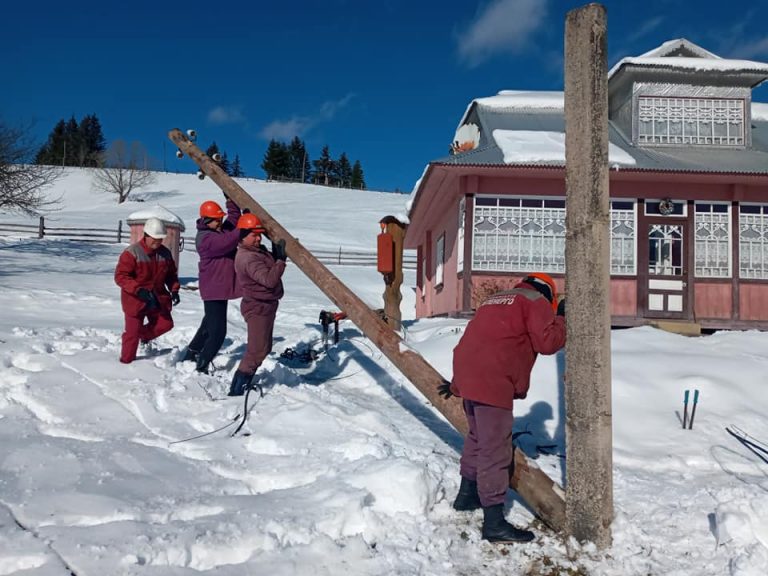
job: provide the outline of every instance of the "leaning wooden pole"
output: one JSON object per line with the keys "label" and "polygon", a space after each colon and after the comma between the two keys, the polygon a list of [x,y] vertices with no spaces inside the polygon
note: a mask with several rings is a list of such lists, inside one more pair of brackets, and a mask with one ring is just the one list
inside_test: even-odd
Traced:
{"label": "leaning wooden pole", "polygon": [[[270,238],[286,240],[286,252],[292,261],[351,320],[445,417],[461,434],[466,435],[468,431],[467,423],[459,400],[455,398],[444,400],[437,392],[437,387],[443,382],[443,378],[421,355],[410,349],[390,327],[289,233],[240,186],[203,152],[180,130],[174,129],[169,132],[169,137],[179,149],[196,163],[202,172],[213,180],[226,194],[242,208],[248,208],[261,220]],[[515,450],[515,471],[510,484],[546,524],[556,531],[563,531],[565,524],[565,505],[562,489],[534,464],[528,461],[520,450]]]}
{"label": "leaning wooden pole", "polygon": [[610,216],[608,160],[608,107],[606,17],[605,8],[598,4],[591,4],[567,13],[565,33],[566,213],[566,279],[568,298],[566,360],[566,437],[567,487],[566,498],[567,534],[581,541],[592,541],[602,549],[610,545],[613,513],[610,299]]}

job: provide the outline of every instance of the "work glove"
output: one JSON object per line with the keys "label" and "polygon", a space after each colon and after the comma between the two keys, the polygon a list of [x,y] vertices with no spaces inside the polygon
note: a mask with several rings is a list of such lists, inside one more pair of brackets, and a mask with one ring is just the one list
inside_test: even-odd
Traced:
{"label": "work glove", "polygon": [[140,288],[136,294],[138,298],[145,302],[147,309],[151,310],[159,307],[159,304],[155,295],[153,292],[145,288]]}
{"label": "work glove", "polygon": [[272,242],[272,254],[275,260],[278,261],[280,260],[285,261],[287,257],[285,248],[285,244],[286,244],[284,239],[280,239]]}
{"label": "work glove", "polygon": [[565,302],[565,298],[564,298],[558,303],[556,315],[565,317],[565,306],[566,306]]}
{"label": "work glove", "polygon": [[443,383],[437,386],[438,393],[442,398],[446,400],[454,396],[450,388],[451,383],[443,379]]}
{"label": "work glove", "polygon": [[178,291],[175,291],[171,292],[171,298],[172,306],[177,306],[180,302],[180,296]]}

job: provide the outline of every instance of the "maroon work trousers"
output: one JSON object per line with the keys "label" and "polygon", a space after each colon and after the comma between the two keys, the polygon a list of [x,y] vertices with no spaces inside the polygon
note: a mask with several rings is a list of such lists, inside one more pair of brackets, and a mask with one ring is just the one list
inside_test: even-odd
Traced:
{"label": "maroon work trousers", "polygon": [[504,502],[510,479],[510,474],[513,454],[512,443],[513,411],[464,399],[463,405],[469,426],[469,432],[465,439],[460,462],[460,473],[462,477],[477,482],[480,501],[483,507],[493,506]]}
{"label": "maroon work trousers", "polygon": [[[167,332],[173,328],[173,322],[170,311],[154,310],[148,313],[137,316],[125,315],[125,330],[122,335],[122,348],[120,358],[120,362],[125,363],[130,363],[136,359],[138,346],[140,341],[150,341]],[[143,324],[146,317],[147,323]]]}
{"label": "maroon work trousers", "polygon": [[274,309],[265,315],[255,314],[250,314],[246,320],[247,324],[248,338],[246,351],[238,367],[239,371],[250,375],[254,374],[263,361],[270,352],[272,348],[273,340],[273,330],[277,309],[275,306]]}

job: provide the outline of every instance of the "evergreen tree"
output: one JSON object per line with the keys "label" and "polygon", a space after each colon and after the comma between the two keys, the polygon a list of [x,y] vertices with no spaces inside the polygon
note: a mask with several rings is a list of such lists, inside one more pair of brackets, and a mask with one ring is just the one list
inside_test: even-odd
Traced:
{"label": "evergreen tree", "polygon": [[289,174],[291,179],[295,181],[304,182],[310,181],[311,175],[310,160],[304,142],[295,135],[289,146],[290,167]]}
{"label": "evergreen tree", "polygon": [[315,169],[314,174],[314,180],[316,184],[331,185],[334,168],[334,162],[331,158],[328,145],[325,145],[322,150],[320,158],[312,162]]}
{"label": "evergreen tree", "polygon": [[348,188],[351,187],[352,175],[352,167],[345,152],[342,152],[336,164],[336,170],[339,186]]}
{"label": "evergreen tree", "polygon": [[106,147],[106,143],[99,120],[95,114],[84,116],[80,124],[80,137],[82,145],[82,149],[81,153],[82,157],[81,166],[90,167],[98,167]]}
{"label": "evergreen tree", "polygon": [[50,133],[46,142],[41,148],[37,154],[35,160],[35,164],[48,165],[58,165],[63,166],[65,161],[66,123],[62,118],[55,126],[51,133]]}
{"label": "evergreen tree", "polygon": [[72,114],[70,120],[66,123],[65,130],[65,140],[66,144],[65,155],[65,166],[80,166],[84,156],[83,151],[83,146],[78,122]]}
{"label": "evergreen tree", "polygon": [[231,166],[226,152],[225,151],[221,153],[221,159],[219,163],[218,163],[221,168],[227,175],[232,176],[231,171]]}
{"label": "evergreen tree", "polygon": [[356,160],[352,168],[351,175],[351,182],[350,186],[356,189],[360,189],[364,190],[366,187],[364,176],[360,161]]}
{"label": "evergreen tree", "polygon": [[234,159],[231,165],[231,176],[235,178],[240,177],[244,177],[245,175],[240,162],[239,155],[236,154]]}
{"label": "evergreen tree", "polygon": [[218,146],[214,140],[208,147],[205,152],[208,157],[213,158],[213,155],[216,154],[220,153]]}
{"label": "evergreen tree", "polygon": [[284,179],[289,178],[290,161],[290,157],[288,148],[285,144],[272,139],[269,144],[262,163],[261,167],[265,172],[267,179]]}

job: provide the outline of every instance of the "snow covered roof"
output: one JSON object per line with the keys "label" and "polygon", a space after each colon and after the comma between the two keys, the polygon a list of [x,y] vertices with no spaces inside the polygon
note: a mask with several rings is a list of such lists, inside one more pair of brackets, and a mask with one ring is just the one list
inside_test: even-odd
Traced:
{"label": "snow covered roof", "polygon": [[185,226],[183,221],[180,217],[164,207],[160,205],[156,205],[131,213],[127,219],[127,223],[130,224],[144,223],[147,219],[152,217],[160,219],[167,225],[177,226],[182,232],[185,231]]}
{"label": "snow covered roof", "polygon": [[622,59],[612,67],[608,74],[609,81],[622,67],[629,65],[640,67],[663,68],[699,72],[757,72],[768,76],[768,64],[747,60],[725,59],[685,39],[676,39],[664,43],[660,46],[636,57],[627,57]]}
{"label": "snow covered roof", "polygon": [[[565,132],[539,131],[509,130],[493,130],[493,137],[503,154],[504,162],[508,164],[523,164],[527,163],[552,162],[559,164],[565,164]],[[636,165],[635,159],[615,144],[609,143],[609,164]]]}

